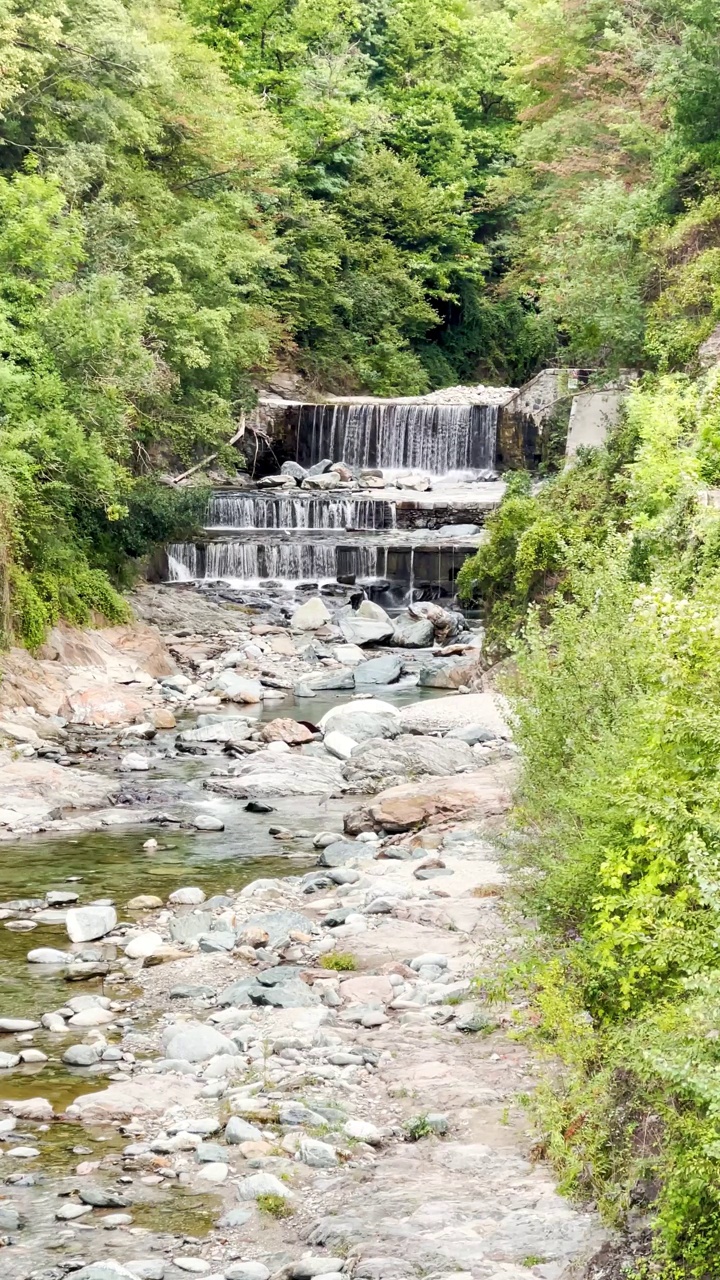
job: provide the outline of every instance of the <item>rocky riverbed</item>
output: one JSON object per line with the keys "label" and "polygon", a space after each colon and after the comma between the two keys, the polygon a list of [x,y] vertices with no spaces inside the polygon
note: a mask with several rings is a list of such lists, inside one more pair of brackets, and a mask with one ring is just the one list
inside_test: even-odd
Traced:
{"label": "rocky riverbed", "polygon": [[483,1280],[569,1277],[604,1242],[597,1220],[559,1197],[548,1169],[530,1159],[531,1137],[519,1099],[535,1084],[533,1059],[512,1034],[516,1010],[487,1002],[479,976],[498,967],[517,944],[502,905],[504,877],[497,849],[517,763],[500,703],[482,685],[481,638],[447,610],[420,609],[397,620],[352,601],[310,599],[296,612],[238,610],[189,590],[144,590],[135,603],[144,626],[79,635],[59,630],[39,658],[9,654],[0,693],[3,781],[0,818],[11,896],[0,907],[0,1230],[6,1274],[14,1280],[178,1280],[189,1273],[220,1279],[465,1277]]}

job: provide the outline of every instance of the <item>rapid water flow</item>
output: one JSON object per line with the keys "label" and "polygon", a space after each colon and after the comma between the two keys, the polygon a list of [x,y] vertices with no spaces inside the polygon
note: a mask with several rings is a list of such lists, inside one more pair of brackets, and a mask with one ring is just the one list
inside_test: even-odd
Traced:
{"label": "rapid water flow", "polygon": [[469,404],[419,404],[391,402],[384,404],[301,405],[299,409],[297,431],[297,461],[304,466],[310,466],[324,458],[341,461],[352,467],[379,468],[391,474],[415,469],[438,477],[490,468],[495,465],[498,406]]}

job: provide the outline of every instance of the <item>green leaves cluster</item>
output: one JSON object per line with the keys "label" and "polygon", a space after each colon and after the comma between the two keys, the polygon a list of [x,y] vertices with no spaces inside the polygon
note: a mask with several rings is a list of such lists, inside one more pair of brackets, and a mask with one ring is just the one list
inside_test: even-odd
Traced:
{"label": "green leaves cluster", "polygon": [[[670,1278],[712,1275],[720,1234],[720,1087],[717,1022],[720,996],[720,607],[719,512],[698,502],[702,477],[716,474],[716,374],[695,382],[678,375],[645,380],[629,397],[625,422],[606,450],[588,456],[530,498],[517,520],[517,495],[506,501],[516,517],[512,538],[502,540],[499,515],[488,546],[506,547],[504,600],[525,617],[506,684],[524,764],[513,853],[517,893],[525,911],[541,926],[532,979],[540,1040],[565,1063],[564,1077],[547,1082],[535,1104],[545,1149],[561,1170],[565,1189],[598,1199],[609,1218],[620,1224],[636,1204],[653,1204],[655,1273]],[[537,605],[530,607],[522,548],[534,526],[542,529],[552,515],[563,535],[554,548],[555,592],[536,584]],[[530,559],[539,573],[544,553]]]}

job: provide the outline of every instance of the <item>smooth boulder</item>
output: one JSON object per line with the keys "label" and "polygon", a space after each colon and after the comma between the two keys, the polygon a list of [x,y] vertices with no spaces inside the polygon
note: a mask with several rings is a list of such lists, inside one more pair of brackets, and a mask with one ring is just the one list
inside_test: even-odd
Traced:
{"label": "smooth boulder", "polygon": [[67,932],[72,942],[79,943],[95,940],[103,937],[112,931],[117,923],[117,915],[114,907],[110,905],[92,905],[68,910],[65,923]]}
{"label": "smooth boulder", "polygon": [[291,625],[294,630],[312,631],[331,623],[332,617],[323,600],[318,597],[312,597],[296,609],[291,618]]}
{"label": "smooth boulder", "polygon": [[423,781],[402,784],[388,789],[346,814],[344,822],[346,832],[353,835],[366,831],[382,829],[390,833],[400,832],[420,827],[429,822],[468,815],[495,816],[506,812],[510,803],[508,791],[494,780],[487,769],[479,772],[470,772],[451,777],[430,778]]}
{"label": "smooth boulder", "polygon": [[403,669],[403,664],[400,658],[392,654],[385,654],[364,661],[356,666],[354,672],[356,685],[387,685],[396,682],[401,676]]}
{"label": "smooth boulder", "polygon": [[477,764],[471,748],[466,742],[411,735],[402,735],[390,741],[370,740],[358,746],[343,767],[343,776],[353,787],[369,791],[395,785],[424,775],[445,776],[471,770]]}

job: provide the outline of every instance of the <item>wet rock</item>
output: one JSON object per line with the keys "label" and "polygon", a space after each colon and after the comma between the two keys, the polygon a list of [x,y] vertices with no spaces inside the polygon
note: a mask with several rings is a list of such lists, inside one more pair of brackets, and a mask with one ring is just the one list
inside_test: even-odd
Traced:
{"label": "wet rock", "polygon": [[0,1231],[7,1231],[14,1232],[20,1229],[21,1221],[21,1216],[19,1210],[12,1206],[0,1204]]}
{"label": "wet rock", "polygon": [[70,1221],[87,1215],[92,1212],[92,1208],[88,1205],[76,1204],[71,1202],[64,1205],[56,1212],[55,1217],[61,1221]]}
{"label": "wet rock", "polygon": [[192,819],[192,824],[195,829],[201,832],[222,832],[226,828],[224,823],[218,816],[206,813],[197,815]]}
{"label": "wet rock", "polygon": [[331,470],[324,474],[316,475],[308,474],[303,482],[303,488],[322,491],[336,488],[345,483],[340,475]]}
{"label": "wet rock", "polygon": [[74,1014],[68,1021],[68,1026],[72,1028],[91,1028],[110,1024],[114,1021],[116,1016],[112,1011],[99,1007],[85,1008]]}
{"label": "wet rock", "polygon": [[125,1208],[128,1203],[126,1198],[108,1188],[93,1184],[79,1188],[78,1195],[83,1204],[96,1208]]}
{"label": "wet rock", "polygon": [[40,1022],[31,1019],[0,1017],[0,1032],[16,1033],[36,1030],[41,1026]]}
{"label": "wet rock", "polygon": [[77,893],[67,890],[55,890],[47,893],[46,898],[47,905],[50,907],[63,906],[69,906],[78,901],[79,896]]}
{"label": "wet rock", "polygon": [[181,1059],[191,1063],[206,1061],[217,1054],[234,1054],[236,1050],[234,1042],[209,1025],[188,1023],[171,1026],[163,1036],[167,1057]]}
{"label": "wet rock", "polygon": [[274,807],[262,801],[256,800],[250,800],[244,807],[246,812],[249,812],[259,814],[266,814],[275,812]]}
{"label": "wet rock", "polygon": [[141,772],[148,771],[150,767],[150,759],[146,756],[140,753],[135,753],[131,752],[122,757],[120,763],[120,770],[128,772]]}
{"label": "wet rock", "polygon": [[65,922],[68,935],[73,942],[80,943],[102,938],[114,929],[117,923],[117,915],[114,907],[107,905],[93,905],[79,908],[71,908],[67,913]]}
{"label": "wet rock", "polygon": [[19,1065],[20,1061],[19,1055],[10,1053],[4,1051],[0,1051],[0,1070],[11,1069]]}
{"label": "wet rock", "polygon": [[315,630],[326,625],[332,621],[332,617],[323,600],[318,597],[312,597],[294,611],[291,620],[291,626],[298,631]]}
{"label": "wet rock", "polygon": [[126,905],[128,910],[136,911],[157,909],[162,908],[164,904],[162,899],[153,895],[139,895],[128,901]]}
{"label": "wet rock", "polygon": [[53,1118],[54,1112],[52,1105],[47,1099],[40,1097],[8,1101],[4,1105],[16,1119],[33,1121],[43,1123]]}
{"label": "wet rock", "polygon": [[306,469],[296,462],[289,460],[282,464],[280,471],[281,475],[288,475],[297,481],[301,481],[306,477],[307,473]]}
{"label": "wet rock", "polygon": [[68,1065],[83,1067],[88,1067],[93,1065],[98,1062],[100,1055],[97,1049],[93,1044],[84,1044],[70,1045],[62,1055],[62,1061]]}
{"label": "wet rock", "polygon": [[230,669],[221,673],[217,678],[214,686],[217,690],[226,700],[246,704],[256,704],[262,702],[264,694],[262,686],[259,681],[243,677]]}
{"label": "wet rock", "polygon": [[206,896],[203,890],[197,887],[184,887],[172,892],[167,899],[169,903],[175,905],[201,905],[205,900]]}

